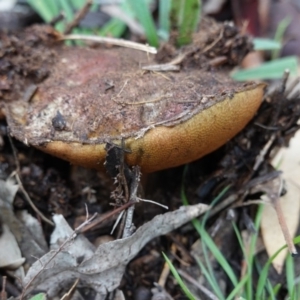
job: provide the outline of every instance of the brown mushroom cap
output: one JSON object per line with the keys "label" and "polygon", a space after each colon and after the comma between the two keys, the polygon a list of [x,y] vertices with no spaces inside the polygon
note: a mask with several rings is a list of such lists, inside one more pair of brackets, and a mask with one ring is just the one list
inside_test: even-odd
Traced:
{"label": "brown mushroom cap", "polygon": [[11,134],[17,138],[46,152],[76,164],[92,168],[102,169],[106,154],[105,147],[106,142],[120,143],[123,137],[126,147],[131,153],[126,154],[126,162],[130,165],[140,165],[144,173],[176,166],[193,161],[218,148],[239,132],[251,119],[260,105],[263,97],[264,83],[251,83],[245,84],[234,82],[226,76],[216,72],[205,72],[196,68],[185,69],[177,73],[172,72],[162,73],[143,71],[139,66],[144,63],[150,64],[151,60],[147,54],[132,50],[117,49],[103,50],[95,50],[84,48],[62,48],[51,70],[51,76],[40,85],[30,101],[26,102],[17,101],[7,107],[6,112]]}

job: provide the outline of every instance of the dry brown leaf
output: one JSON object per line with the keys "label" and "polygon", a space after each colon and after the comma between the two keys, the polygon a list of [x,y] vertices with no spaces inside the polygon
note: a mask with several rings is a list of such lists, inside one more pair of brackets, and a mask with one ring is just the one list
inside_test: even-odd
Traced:
{"label": "dry brown leaf", "polygon": [[295,136],[291,139],[289,148],[285,148],[281,149],[274,159],[273,164],[275,168],[279,166],[280,168],[284,173],[284,178],[292,182],[300,189],[300,153],[299,148],[300,150],[300,131],[299,129]]}
{"label": "dry brown leaf", "polygon": [[[280,198],[280,204],[291,236],[294,237],[299,226],[300,206],[300,157],[299,153],[300,145],[300,130],[291,141],[289,149],[282,149],[273,161],[274,166],[280,164],[280,168],[284,173],[284,177],[286,180],[286,186],[287,192],[284,196]],[[271,256],[282,246],[286,244],[276,213],[272,205],[265,205],[262,216],[261,227],[262,235],[267,253]],[[279,274],[281,273],[284,265],[284,263],[288,250],[284,249],[273,261],[273,265]]]}

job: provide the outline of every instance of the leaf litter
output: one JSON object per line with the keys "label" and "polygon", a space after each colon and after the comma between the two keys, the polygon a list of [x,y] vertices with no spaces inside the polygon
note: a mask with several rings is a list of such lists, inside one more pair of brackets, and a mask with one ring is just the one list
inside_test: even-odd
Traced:
{"label": "leaf litter", "polygon": [[[79,285],[93,288],[104,299],[108,292],[115,290],[119,285],[124,273],[126,265],[133,259],[148,242],[158,236],[166,234],[204,213],[210,207],[203,204],[182,207],[175,211],[156,216],[155,218],[142,226],[130,237],[109,242],[103,244],[93,251],[94,247],[83,235],[76,236],[62,215],[55,215],[53,219],[55,223],[55,229],[51,237],[51,251],[35,262],[29,270],[24,280],[25,290],[25,295],[28,295],[33,289],[45,290],[50,297],[56,296],[62,287],[67,287],[71,285],[76,278],[80,278]],[[61,243],[65,241],[66,237],[70,238],[68,243],[61,249]]]}
{"label": "leaf litter", "polygon": [[[279,165],[279,169],[283,171],[283,177],[285,181],[285,193],[281,196],[279,200],[287,226],[292,237],[295,237],[299,225],[300,205],[300,159],[299,154],[300,136],[300,132],[299,130],[291,141],[289,148],[285,149],[281,149],[273,159],[273,164],[275,167]],[[262,235],[267,253],[270,257],[282,246],[286,243],[278,222],[278,219],[274,209],[271,205],[266,204],[263,211],[261,225]],[[284,249],[275,257],[272,263],[278,273],[282,272],[284,265],[285,259],[288,253],[288,249]],[[271,201],[265,196],[267,203]]]}

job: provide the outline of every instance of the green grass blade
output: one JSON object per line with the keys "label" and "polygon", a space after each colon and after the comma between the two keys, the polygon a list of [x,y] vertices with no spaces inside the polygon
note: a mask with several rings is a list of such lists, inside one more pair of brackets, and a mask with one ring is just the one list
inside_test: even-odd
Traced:
{"label": "green grass blade", "polygon": [[168,40],[170,31],[170,16],[171,4],[171,0],[159,0],[159,17],[158,15],[159,21],[159,34],[164,40]]}
{"label": "green grass blade", "polygon": [[204,228],[200,225],[199,221],[195,220],[192,221],[196,229],[201,237],[202,243],[206,243],[205,244],[212,253],[214,257],[223,269],[235,287],[238,283],[238,281],[232,269],[229,264],[212,239]]}
{"label": "green grass blade", "polygon": [[189,206],[189,203],[186,196],[184,188],[184,184],[182,182],[181,191],[181,199],[183,204],[187,206],[188,204]]}
{"label": "green grass blade", "polygon": [[144,28],[147,39],[150,45],[157,47],[159,46],[159,42],[154,22],[151,13],[147,4],[145,0],[127,0],[128,4],[130,4],[131,7],[136,17]]}
{"label": "green grass blade", "polygon": [[210,285],[217,297],[221,300],[225,299],[220,288],[218,284],[216,284],[216,280],[214,276],[212,277],[204,265],[198,257],[195,258],[199,266],[201,270],[201,271]]}
{"label": "green grass blade", "polygon": [[255,248],[258,236],[258,233],[262,216],[263,209],[263,205],[259,205],[256,215],[255,222],[255,226],[256,234],[251,235],[250,243],[249,256],[248,254],[247,261],[248,265],[247,268],[247,272],[249,275],[248,280],[246,284],[246,292],[247,296],[249,299],[253,299],[253,281],[252,283],[253,268],[254,258]]}
{"label": "green grass blade", "polygon": [[286,248],[286,246],[283,246],[273,255],[269,258],[267,262],[264,266],[260,274],[259,279],[257,284],[255,300],[259,300],[263,299],[262,297],[265,286],[267,281],[268,273],[270,266],[273,260],[282,250]]}
{"label": "green grass blade", "polygon": [[232,224],[234,230],[239,243],[239,245],[242,251],[245,258],[247,257],[247,255],[243,242],[242,237],[235,223],[233,221]]}
{"label": "green grass blade", "polygon": [[162,253],[164,257],[164,258],[168,265],[173,275],[183,291],[188,298],[188,299],[192,300],[196,300],[197,298],[193,295],[185,284],[182,280],[181,277],[172,263],[169,259],[165,254],[166,253]]}
{"label": "green grass blade", "polygon": [[273,289],[272,286],[269,280],[267,280],[266,286],[267,284],[267,288],[270,292],[270,294],[269,299],[272,300],[276,300],[275,293],[275,289],[276,285]]}
{"label": "green grass blade", "polygon": [[[207,250],[206,245],[204,240],[202,243],[202,249],[208,270],[207,271],[205,267],[205,270],[207,274],[205,275],[211,286],[215,292],[216,294],[220,294],[220,291],[217,289],[219,288],[212,270],[210,262],[209,262]],[[183,177],[181,189],[181,198],[184,205],[188,205],[189,204],[185,193],[184,186],[183,182],[187,172],[188,167],[186,166],[183,173]],[[195,219],[196,220],[192,220],[192,223],[198,232],[202,239],[203,239],[200,232],[201,232],[202,228],[204,228],[205,218],[201,225],[199,221]],[[204,264],[203,267],[204,269]]]}
{"label": "green grass blade", "polygon": [[[121,37],[124,33],[127,27],[127,25],[121,20],[117,18],[113,18],[103,26],[98,32],[98,34],[102,36],[106,36]],[[133,19],[134,17],[134,12],[131,7],[129,2],[125,1],[121,3],[120,8],[124,14],[128,15],[126,16]]]}
{"label": "green grass blade", "polygon": [[40,293],[30,298],[29,300],[46,300],[47,298],[46,294],[44,293]]}
{"label": "green grass blade", "polygon": [[192,36],[198,25],[200,20],[201,10],[201,0],[172,0],[172,18],[171,16],[172,23],[172,27],[175,27],[178,31],[178,36],[177,41],[178,47],[189,43],[192,41]]}
{"label": "green grass blade", "polygon": [[267,50],[276,50],[281,49],[281,43],[277,41],[269,39],[261,38],[255,38],[254,40],[253,38],[254,50],[262,50],[260,51]]}
{"label": "green grass blade", "polygon": [[126,26],[124,22],[118,19],[114,18],[113,18],[102,27],[98,32],[99,35],[102,36],[106,36],[119,37],[125,32],[126,28]]}
{"label": "green grass blade", "polygon": [[[201,240],[202,250],[206,266],[207,272],[208,275],[207,274],[206,276],[209,281],[211,286],[214,291],[218,291],[221,292],[212,267],[211,261],[210,261],[207,247],[206,243],[201,235]],[[209,278],[207,277],[208,276],[209,276]]]}
{"label": "green grass blade", "polygon": [[71,21],[73,19],[74,15],[74,13],[72,7],[70,6],[70,2],[67,0],[59,0],[60,5],[62,8],[62,10],[65,16],[67,21]]}
{"label": "green grass blade", "polygon": [[[245,276],[246,280],[244,281],[244,277],[242,281],[245,283],[247,299],[253,299],[253,287],[252,283],[253,267],[255,248],[256,243],[258,234],[256,233],[257,234],[252,235],[250,242],[249,253],[246,252],[241,235],[235,223],[232,222],[232,225],[236,234],[238,241],[243,253],[245,261],[246,261],[247,265],[247,272]],[[258,232],[262,214],[262,206],[259,206],[257,213],[255,222],[255,226],[256,232]]]}
{"label": "green grass blade", "polygon": [[[281,251],[287,247],[286,244],[279,249],[269,258],[267,262],[264,266],[259,277],[259,278],[256,291],[256,300],[260,300],[263,299],[262,297],[264,289],[265,284],[268,276],[268,272],[271,264],[274,259]],[[295,244],[299,244],[300,242],[300,236],[295,237],[293,240]]]}
{"label": "green grass blade", "polygon": [[[68,0],[71,1],[72,4],[74,8],[78,10],[82,8],[85,4],[85,0]],[[91,5],[94,6],[95,8],[95,5]]]}
{"label": "green grass blade", "polygon": [[[238,281],[232,269],[225,258],[219,250],[207,232],[204,228],[204,226],[208,217],[208,213],[206,213],[203,218],[203,221],[200,223],[197,219],[191,220],[194,226],[201,238],[203,246],[206,245],[212,253],[227,275],[230,279],[233,285],[237,285]],[[219,201],[224,195],[228,190],[231,186],[226,186],[222,191],[213,201],[212,204],[213,205]],[[184,185],[182,182],[181,191],[181,198],[184,204],[184,205],[188,205],[188,201],[184,189]],[[186,167],[183,176],[183,182],[186,175],[187,168]],[[204,255],[207,253],[205,247],[203,249]],[[210,270],[211,277],[213,275],[212,269]],[[208,261],[207,262],[208,269],[210,265]],[[208,259],[206,254],[206,260]]]}
{"label": "green grass blade", "polygon": [[[295,280],[294,263],[293,258],[289,255],[286,259],[286,272],[287,286],[288,292],[290,296],[294,293],[295,289]],[[293,299],[292,297],[291,299]]]}
{"label": "green grass blade", "polygon": [[240,292],[240,289],[241,291],[243,287],[246,283],[248,279],[248,273],[247,275],[243,277],[243,279],[239,282],[228,296],[226,299],[227,300],[231,300],[236,298]]}
{"label": "green grass blade", "polygon": [[44,21],[48,23],[49,22],[59,14],[59,8],[56,1],[52,0],[53,1],[37,0],[27,0],[29,5],[35,10]]}
{"label": "green grass blade", "polygon": [[295,291],[294,295],[295,299],[299,299],[300,297],[300,286],[299,281],[298,279],[297,285],[295,287]]}
{"label": "green grass blade", "polygon": [[[248,266],[249,262],[248,255],[247,255],[245,247],[243,242],[242,237],[239,230],[234,222],[232,222],[232,225],[234,230],[239,243],[239,245],[241,249],[245,260]],[[246,284],[248,281],[249,276],[251,276],[252,275],[248,273],[250,272],[247,272],[243,279],[240,281],[243,282]],[[245,278],[248,280],[244,281],[244,279]],[[243,287],[242,285],[240,289],[244,288]]]}
{"label": "green grass blade", "polygon": [[[272,290],[272,298],[273,296],[272,300],[274,299],[275,300],[278,293],[281,287],[281,284],[279,283],[277,284],[276,284]],[[292,297],[291,299],[293,299]]]}
{"label": "green grass blade", "polygon": [[[268,292],[270,296],[269,298],[271,299],[275,298],[272,296],[274,293],[273,288],[268,278],[267,277],[265,284],[264,282],[265,287],[263,291],[263,298],[261,299],[267,299],[266,292]],[[260,265],[259,265],[257,260],[253,261],[255,262],[255,266],[258,274],[260,275],[262,271],[262,269]]]}
{"label": "green grass blade", "polygon": [[[282,43],[284,35],[285,32],[287,28],[291,21],[291,18],[289,17],[287,17],[280,21],[280,22],[275,33],[274,40],[279,42]],[[274,60],[278,58],[279,56],[280,50],[276,50],[272,51],[271,59]]]}
{"label": "green grass blade", "polygon": [[297,75],[297,65],[298,61],[296,56],[290,56],[286,57],[265,63],[260,66],[253,68],[245,70],[240,70],[235,72],[231,75],[233,79],[240,81],[248,80],[267,79],[277,79],[282,78],[284,71],[288,69],[292,75]]}
{"label": "green grass blade", "polygon": [[[219,202],[229,189],[231,187],[229,186],[231,185],[227,186],[216,196],[218,197],[215,197],[211,203],[211,205],[212,207],[216,205]],[[206,210],[208,211],[204,214],[202,221],[202,224],[204,228],[205,226],[205,225],[210,213],[210,210]]]}

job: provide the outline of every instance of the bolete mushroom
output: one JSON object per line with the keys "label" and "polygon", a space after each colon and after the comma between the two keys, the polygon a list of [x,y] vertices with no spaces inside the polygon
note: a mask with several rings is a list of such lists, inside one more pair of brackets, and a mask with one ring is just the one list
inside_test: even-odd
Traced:
{"label": "bolete mushroom", "polygon": [[178,72],[167,72],[163,73],[143,71],[140,64],[152,62],[148,54],[133,50],[120,49],[94,49],[75,47],[61,47],[50,70],[51,75],[37,86],[36,91],[28,101],[16,101],[6,107],[6,114],[11,134],[20,140],[53,155],[85,167],[102,169],[106,154],[105,145],[108,141],[120,145],[123,138],[126,148],[131,152],[124,155],[128,165],[139,165],[144,173],[151,172],[176,166],[193,161],[217,149],[242,130],[256,112],[262,102],[264,83],[238,83],[233,81],[226,75],[216,72],[206,72],[196,67],[190,67]]}

